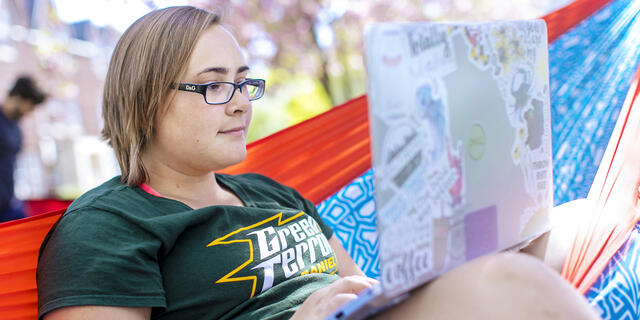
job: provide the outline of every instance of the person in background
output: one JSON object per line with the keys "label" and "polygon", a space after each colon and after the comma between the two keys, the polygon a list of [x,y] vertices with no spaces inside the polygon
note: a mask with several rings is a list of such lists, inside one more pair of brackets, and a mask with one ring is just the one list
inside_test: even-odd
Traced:
{"label": "person in background", "polygon": [[14,198],[14,172],[17,155],[20,150],[22,143],[22,135],[18,123],[20,119],[32,111],[45,100],[45,95],[36,85],[33,79],[27,76],[21,76],[16,81],[7,98],[0,106],[0,222],[8,221],[25,217],[21,202]]}

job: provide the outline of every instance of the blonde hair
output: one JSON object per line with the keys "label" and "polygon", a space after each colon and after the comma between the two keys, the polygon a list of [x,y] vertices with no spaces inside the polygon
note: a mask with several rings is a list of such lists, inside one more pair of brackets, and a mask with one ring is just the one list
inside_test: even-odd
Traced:
{"label": "blonde hair", "polygon": [[122,172],[121,181],[130,186],[136,186],[148,180],[147,173],[140,156],[145,147],[153,138],[155,117],[161,110],[162,103],[169,93],[170,85],[177,80],[180,75],[184,73],[191,54],[201,34],[210,26],[219,23],[219,16],[208,11],[189,6],[181,6],[153,11],[140,18],[126,30],[119,40],[114,50],[106,77],[103,98],[102,113],[104,120],[103,138],[109,143],[114,150]]}

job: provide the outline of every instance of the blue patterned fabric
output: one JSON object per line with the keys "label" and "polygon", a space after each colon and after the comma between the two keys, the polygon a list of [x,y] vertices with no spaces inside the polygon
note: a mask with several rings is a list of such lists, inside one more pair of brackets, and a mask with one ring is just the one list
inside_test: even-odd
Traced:
{"label": "blue patterned fabric", "polygon": [[365,174],[359,177],[328,199],[321,203],[318,207],[318,211],[326,223],[333,228],[334,233],[341,241],[346,250],[367,276],[378,279],[379,271],[378,238],[376,226],[373,179],[372,170],[368,170]]}
{"label": "blue patterned fabric", "polygon": [[623,246],[616,254],[586,295],[591,304],[598,310],[602,318],[606,320],[613,319],[623,319],[627,320],[640,319],[640,265],[639,261],[640,255],[640,224],[638,224],[627,241]]}
{"label": "blue patterned fabric", "polygon": [[615,0],[549,45],[549,55],[554,175],[554,197],[556,205],[572,200],[586,197],[600,163],[640,58],[640,0]]}

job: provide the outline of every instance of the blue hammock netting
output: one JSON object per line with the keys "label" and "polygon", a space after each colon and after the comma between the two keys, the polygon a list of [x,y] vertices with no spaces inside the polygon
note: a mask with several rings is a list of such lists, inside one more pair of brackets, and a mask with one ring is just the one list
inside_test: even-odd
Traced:
{"label": "blue hammock netting", "polygon": [[549,45],[549,56],[554,174],[554,200],[556,205],[572,200],[586,197],[588,193],[614,127],[640,58],[640,1],[628,0],[615,0]]}

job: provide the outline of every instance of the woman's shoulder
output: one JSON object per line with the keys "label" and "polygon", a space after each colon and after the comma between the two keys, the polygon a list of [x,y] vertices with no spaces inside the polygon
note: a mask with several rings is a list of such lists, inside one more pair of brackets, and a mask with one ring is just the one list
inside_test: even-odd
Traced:
{"label": "woman's shoulder", "polygon": [[120,176],[116,176],[100,185],[84,193],[79,197],[72,202],[67,211],[71,211],[79,209],[86,206],[90,205],[95,202],[106,197],[112,196],[113,192],[117,192],[127,187],[120,182]]}
{"label": "woman's shoulder", "polygon": [[67,209],[64,216],[75,215],[76,212],[89,211],[111,212],[115,213],[132,212],[139,212],[142,206],[149,206],[148,202],[141,193],[121,182],[120,176],[117,176],[86,192],[76,199],[72,203]]}
{"label": "woman's shoulder", "polygon": [[[145,198],[132,188],[120,182],[120,176],[111,179],[99,186],[86,192],[74,201],[51,229],[42,246],[43,248],[54,236],[60,243],[69,241],[74,243],[83,240],[95,240],[97,236],[106,233],[113,234],[120,230],[120,235],[131,234],[142,235],[147,226],[143,223],[146,217],[151,215],[147,212],[156,210],[144,210],[150,207],[150,203],[144,204]],[[108,242],[114,239],[107,239],[103,242]],[[136,232],[130,232],[126,230],[136,230]]]}

